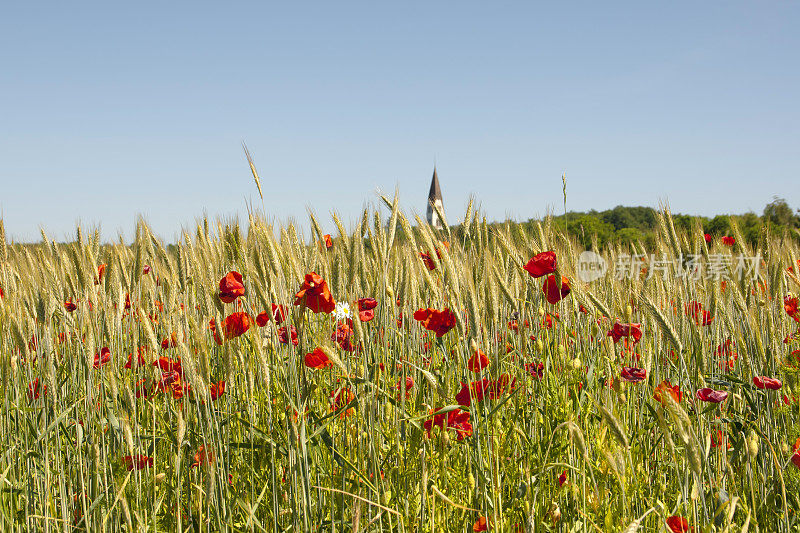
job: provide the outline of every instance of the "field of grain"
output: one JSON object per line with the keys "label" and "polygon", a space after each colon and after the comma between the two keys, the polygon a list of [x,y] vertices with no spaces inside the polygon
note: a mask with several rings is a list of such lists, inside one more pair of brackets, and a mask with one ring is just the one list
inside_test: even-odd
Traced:
{"label": "field of grain", "polygon": [[[78,229],[74,242],[19,245],[0,243],[0,435],[0,518],[3,530],[82,531],[674,531],[792,531],[798,528],[800,473],[797,373],[800,343],[796,244],[764,234],[754,249],[738,234],[704,237],[702,231],[676,232],[667,211],[662,214],[655,249],[610,247],[599,251],[609,268],[599,279],[583,283],[576,274],[582,248],[547,220],[530,235],[514,224],[490,226],[470,204],[460,225],[436,229],[400,211],[397,198],[385,198],[350,226],[310,216],[310,235],[251,216],[248,227],[204,221],[169,247],[140,222],[133,242],[109,245]],[[623,273],[617,266],[637,254],[680,261],[681,256],[731,265],[729,271],[693,276],[646,261]],[[741,256],[758,258],[756,269],[734,271]]]}

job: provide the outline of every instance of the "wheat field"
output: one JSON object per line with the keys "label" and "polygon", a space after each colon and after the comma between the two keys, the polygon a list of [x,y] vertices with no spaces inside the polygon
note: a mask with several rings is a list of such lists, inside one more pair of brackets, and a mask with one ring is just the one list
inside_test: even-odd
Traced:
{"label": "wheat field", "polygon": [[[755,246],[733,231],[728,241],[706,240],[699,225],[693,232],[676,231],[668,211],[662,211],[655,248],[610,246],[598,251],[610,268],[599,279],[585,283],[577,276],[582,249],[548,218],[530,232],[517,224],[489,224],[471,202],[460,225],[438,229],[400,211],[398,197],[384,197],[347,228],[334,213],[329,222],[310,215],[310,234],[251,215],[247,225],[204,220],[170,246],[155,237],[144,221],[138,224],[133,242],[101,245],[99,234],[78,229],[73,242],[57,243],[43,234],[39,245],[9,244],[0,226],[0,371],[2,380],[0,514],[3,530],[76,531],[705,531],[792,531],[798,529],[800,470],[797,381],[798,345],[798,248],[792,239],[763,235]],[[758,269],[743,276],[687,276],[646,263],[623,277],[615,266],[636,255],[735,261],[737,256],[758,257]]]}

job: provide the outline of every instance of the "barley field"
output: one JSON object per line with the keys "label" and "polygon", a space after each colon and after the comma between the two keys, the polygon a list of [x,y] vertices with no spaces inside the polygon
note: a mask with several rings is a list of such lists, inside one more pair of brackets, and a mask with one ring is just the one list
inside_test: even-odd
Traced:
{"label": "barley field", "polygon": [[[701,229],[676,231],[668,211],[661,212],[655,248],[610,246],[596,250],[608,268],[597,280],[582,282],[578,265],[584,249],[548,219],[529,232],[516,223],[490,225],[470,202],[461,224],[438,229],[400,210],[398,197],[383,197],[351,224],[311,216],[306,235],[293,225],[275,226],[252,214],[247,225],[203,220],[170,246],[154,236],[144,221],[138,224],[133,242],[101,244],[99,234],[78,228],[73,242],[57,243],[43,234],[39,245],[9,244],[0,226],[0,402],[0,519],[4,531],[343,531],[408,532],[471,531],[797,531],[800,476],[797,367],[800,351],[796,241],[764,233],[754,247],[733,228],[731,235],[705,237]],[[694,276],[686,257],[731,268]],[[669,257],[678,268],[660,268],[650,257]],[[757,258],[745,269],[736,269],[740,257]]]}

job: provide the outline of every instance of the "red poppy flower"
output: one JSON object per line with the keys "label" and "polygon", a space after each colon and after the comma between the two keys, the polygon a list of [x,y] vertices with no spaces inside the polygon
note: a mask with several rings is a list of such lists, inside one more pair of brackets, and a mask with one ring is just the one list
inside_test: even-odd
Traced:
{"label": "red poppy flower", "polygon": [[497,398],[505,392],[510,392],[514,390],[516,382],[516,378],[512,379],[508,373],[502,373],[492,385],[489,392],[491,400]]}
{"label": "red poppy flower", "polygon": [[138,380],[135,386],[135,397],[138,398],[143,397],[148,399],[149,393],[147,382],[148,380],[145,378]]}
{"label": "red poppy flower", "polygon": [[73,300],[69,299],[65,301],[64,306],[66,310],[67,311],[71,313],[77,309],[77,304],[71,301]]}
{"label": "red poppy flower", "polygon": [[226,382],[224,381],[220,381],[216,384],[212,383],[210,385],[210,396],[213,402],[222,396],[225,392]]}
{"label": "red poppy flower", "polygon": [[482,532],[488,530],[488,525],[486,517],[481,516],[474,522],[473,527],[473,532]]}
{"label": "red poppy flower", "polygon": [[164,356],[162,356],[157,360],[152,363],[152,366],[157,367],[162,373],[166,373],[175,372],[179,377],[182,376],[182,372],[181,359],[177,358],[174,360]]}
{"label": "red poppy flower", "polygon": [[729,393],[725,391],[719,391],[709,388],[702,388],[697,391],[696,396],[699,400],[710,403],[719,403],[723,401],[728,397]]}
{"label": "red poppy flower", "polygon": [[472,401],[481,402],[486,398],[495,399],[501,396],[505,392],[514,390],[516,379],[512,380],[508,374],[504,373],[495,381],[486,378],[466,384],[461,382],[461,390],[456,394],[455,399],[458,404],[464,406],[470,406]]}
{"label": "red poppy flower", "polygon": [[225,303],[231,303],[240,296],[245,295],[245,288],[242,282],[243,280],[242,275],[236,271],[231,271],[222,278],[219,283],[219,299]]}
{"label": "red poppy flower", "polygon": [[646,370],[634,367],[623,367],[621,374],[621,378],[627,382],[636,383],[641,381],[646,378]]}
{"label": "red poppy flower", "polygon": [[764,376],[757,376],[753,378],[753,382],[756,387],[762,389],[777,390],[781,389],[782,385],[781,381],[777,379]]}
{"label": "red poppy flower", "polygon": [[323,312],[327,314],[331,313],[335,308],[335,303],[329,289],[327,282],[320,276],[314,272],[305,275],[305,279],[300,289],[296,294],[294,305],[304,305],[310,309],[315,313]]}
{"label": "red poppy flower", "polygon": [[337,324],[335,329],[331,336],[331,340],[336,342],[342,350],[349,352],[354,352],[357,348],[352,342],[353,329],[350,320],[348,320]]}
{"label": "red poppy flower", "polygon": [[735,238],[731,236],[723,236],[721,239],[722,244],[726,245],[727,246],[733,246],[735,243]]}
{"label": "red poppy flower", "polygon": [[299,343],[295,326],[290,326],[290,331],[288,334],[285,326],[284,326],[278,329],[279,342],[283,344],[288,344],[290,338],[293,345],[297,346]]}
{"label": "red poppy flower", "polygon": [[712,241],[712,236],[709,234],[705,233],[704,235],[704,239],[706,243],[710,244]]}
{"label": "red poppy flower", "polygon": [[542,291],[545,293],[547,301],[552,305],[556,304],[562,299],[566,297],[571,291],[568,278],[564,276],[560,277],[562,278],[560,288],[554,274],[550,274],[545,280],[543,284]]}
{"label": "red poppy flower", "polygon": [[305,366],[316,369],[323,369],[335,365],[333,363],[321,348],[316,348],[314,351],[305,355],[304,362]]}
{"label": "red poppy flower", "polygon": [[357,304],[359,312],[359,319],[363,322],[367,322],[371,321],[374,317],[374,310],[377,305],[377,301],[373,298],[363,298],[358,300],[357,299]]}
{"label": "red poppy flower", "polygon": [[795,451],[793,455],[791,456],[790,460],[796,467],[800,469],[800,453],[799,451]]}
{"label": "red poppy flower", "polygon": [[446,413],[441,413],[437,414],[441,409],[431,411],[430,414],[434,416],[424,422],[423,427],[426,431],[428,437],[430,439],[433,426],[440,426],[443,430],[452,429],[456,431],[458,441],[462,440],[466,437],[471,436],[474,431],[470,422],[470,413],[457,408]]}
{"label": "red poppy flower", "polygon": [[798,313],[798,298],[793,296],[791,297],[788,296],[784,298],[784,308],[787,314],[796,321],[800,322],[800,313]]}
{"label": "red poppy flower", "polygon": [[160,344],[162,349],[167,350],[165,349],[173,348],[177,346],[177,336],[175,332],[172,332],[169,337],[162,340]]}
{"label": "red poppy flower", "polygon": [[162,392],[169,392],[174,400],[179,400],[188,394],[192,392],[192,386],[182,380],[180,375],[176,372],[170,372],[166,374],[161,374],[161,380],[157,385],[158,390]]}
{"label": "red poppy flower", "polygon": [[101,368],[101,367],[110,362],[111,356],[109,348],[103,347],[100,352],[95,354],[94,359],[93,367],[97,369]]}
{"label": "red poppy flower", "polygon": [[127,369],[131,369],[134,365],[143,366],[147,364],[145,358],[143,357],[141,347],[137,354],[137,358],[134,360],[133,354],[129,354],[128,360],[124,366]]}
{"label": "red poppy flower", "polygon": [[147,275],[148,274],[152,271],[152,269],[150,265],[144,265],[143,270],[143,274]]}
{"label": "red poppy flower", "polygon": [[154,463],[153,458],[145,455],[135,455],[131,456],[130,455],[122,457],[122,462],[126,467],[128,471],[137,470],[142,470],[148,466],[152,467]]}
{"label": "red poppy flower", "polygon": [[[346,407],[355,399],[355,396],[349,388],[345,387],[341,387],[331,393],[332,404],[331,409],[333,411],[337,411]],[[340,416],[347,416],[352,409],[349,409]]]}
{"label": "red poppy flower", "polygon": [[98,267],[98,271],[97,275],[94,280],[94,284],[99,285],[103,280],[104,275],[106,268],[107,264],[100,264]]}
{"label": "red poppy flower", "polygon": [[4,298],[4,292],[1,286],[0,288],[0,299]]}
{"label": "red poppy flower", "polygon": [[489,360],[485,353],[480,350],[476,350],[473,354],[468,361],[468,369],[473,372],[479,372],[489,364]]}
{"label": "red poppy flower", "polygon": [[324,234],[324,240],[326,249],[329,249],[333,247],[333,242],[330,234],[326,234],[325,236]]}
{"label": "red poppy flower", "polygon": [[47,385],[40,387],[39,378],[36,378],[35,380],[28,384],[27,396],[30,401],[40,398],[40,396],[47,396]]}
{"label": "red poppy flower", "polygon": [[721,370],[729,372],[734,370],[735,366],[735,362],[738,358],[738,353],[732,350],[732,346],[735,344],[730,338],[717,347],[715,351],[716,356],[724,360],[720,363]]}
{"label": "red poppy flower", "polygon": [[458,404],[464,406],[470,406],[472,401],[481,402],[488,391],[490,387],[490,380],[487,378],[467,384],[461,382],[461,390],[455,395],[455,399]]}
{"label": "red poppy flower", "polygon": [[559,486],[563,486],[566,483],[567,479],[567,475],[566,470],[563,470],[561,474],[558,476],[558,480]]}
{"label": "red poppy flower", "polygon": [[157,391],[164,392],[171,392],[175,397],[176,391],[180,391],[178,397],[182,397],[182,385],[181,374],[177,371],[171,371],[163,372],[162,370],[161,379],[154,384]]}
{"label": "red poppy flower", "polygon": [[[673,386],[669,380],[663,380],[654,390],[654,399],[660,403],[664,404],[666,400],[666,395],[671,396],[678,404],[682,398],[682,394],[678,385]],[[642,379],[645,378],[643,374]]]}
{"label": "red poppy flower", "polygon": [[543,377],[544,365],[542,362],[533,362],[524,364],[524,369],[533,377],[540,379],[544,378]]}
{"label": "red poppy flower", "polygon": [[271,304],[272,317],[277,325],[279,325],[283,323],[286,317],[287,309],[286,311],[286,306],[282,305]]}
{"label": "red poppy flower", "polygon": [[709,326],[713,320],[713,316],[708,311],[704,309],[702,304],[695,301],[693,301],[686,305],[686,314],[692,318],[696,325]]}
{"label": "red poppy flower", "polygon": [[[414,381],[412,377],[408,376],[405,380],[405,394],[406,398],[410,398],[410,391],[414,385]],[[400,391],[402,387],[402,380],[398,380],[396,387],[397,390]],[[397,398],[399,401],[399,393]]]}
{"label": "red poppy flower", "polygon": [[557,267],[557,260],[555,252],[551,251],[545,251],[536,255],[525,264],[523,268],[534,278],[538,278],[555,272]]}
{"label": "red poppy flower", "polygon": [[687,519],[679,516],[671,516],[667,518],[666,522],[672,533],[688,533],[690,529]]}
{"label": "red poppy flower", "polygon": [[[436,264],[429,253],[425,252],[420,252],[419,254],[428,269],[432,271],[436,268]],[[441,259],[441,254],[439,250],[435,248],[435,251],[437,258]]]}
{"label": "red poppy flower", "polygon": [[264,327],[271,317],[273,318],[278,326],[284,322],[286,314],[286,307],[282,305],[271,304],[271,312],[263,311],[256,318],[256,322],[259,327]]}
{"label": "red poppy flower", "polygon": [[223,344],[223,342],[217,331],[216,322],[214,318],[210,319],[208,328],[211,332],[214,340],[216,344],[221,345]]}
{"label": "red poppy flower", "polygon": [[615,344],[623,337],[632,337],[634,341],[634,345],[639,342],[642,336],[641,325],[640,323],[631,323],[625,324],[616,322],[610,331],[608,331],[607,336],[611,336]]}
{"label": "red poppy flower", "polygon": [[731,444],[727,439],[725,434],[721,430],[717,430],[715,434],[712,430],[711,437],[711,447],[714,448],[721,446],[727,442],[727,449],[733,448]]}
{"label": "red poppy flower", "polygon": [[426,309],[420,309],[414,312],[414,319],[420,321],[422,326],[426,329],[435,333],[437,338],[441,337],[453,328],[456,323],[455,317],[448,307],[441,311],[430,308]]}
{"label": "red poppy flower", "polygon": [[194,462],[190,466],[190,468],[198,467],[210,464],[214,462],[214,456],[212,451],[206,451],[205,446],[201,444],[194,456]]}
{"label": "red poppy flower", "polygon": [[236,312],[227,316],[223,321],[223,332],[224,330],[226,340],[235,338],[245,333],[250,327],[252,319],[246,312]]}

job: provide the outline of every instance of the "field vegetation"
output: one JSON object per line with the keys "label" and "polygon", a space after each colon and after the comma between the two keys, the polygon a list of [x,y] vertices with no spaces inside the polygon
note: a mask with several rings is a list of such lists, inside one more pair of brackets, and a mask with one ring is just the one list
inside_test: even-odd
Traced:
{"label": "field vegetation", "polygon": [[[383,197],[348,229],[334,213],[330,222],[310,217],[310,236],[291,225],[277,227],[252,214],[246,232],[238,224],[204,220],[170,247],[140,221],[133,242],[102,245],[98,234],[77,230],[74,242],[56,243],[45,235],[36,247],[7,244],[0,225],[0,434],[0,518],[3,530],[82,531],[682,531],[794,531],[799,527],[800,489],[797,364],[800,353],[797,302],[799,248],[791,228],[779,236],[766,228],[747,238],[733,218],[722,235],[708,235],[700,223],[676,224],[668,211],[656,212],[652,241],[588,242],[552,219],[529,224],[490,224],[469,204],[461,224],[439,230],[401,212],[397,198]],[[640,264],[625,277],[615,267],[623,257],[649,253],[668,257],[729,258],[731,271],[697,276]],[[584,283],[578,275],[580,255],[588,246],[599,252],[610,268],[599,279]],[[758,268],[734,272],[741,257],[757,257]]]}

